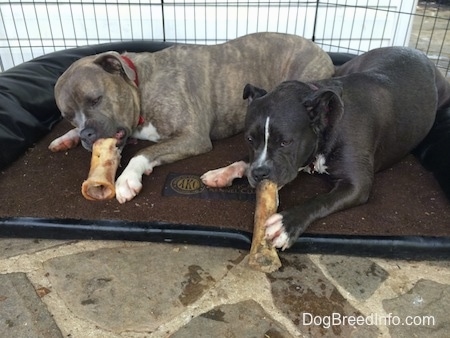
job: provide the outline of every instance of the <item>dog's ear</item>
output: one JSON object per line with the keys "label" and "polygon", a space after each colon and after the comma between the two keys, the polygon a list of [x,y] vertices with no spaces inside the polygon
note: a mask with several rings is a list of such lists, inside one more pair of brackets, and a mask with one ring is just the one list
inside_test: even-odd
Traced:
{"label": "dog's ear", "polygon": [[316,90],[309,95],[306,100],[304,100],[303,104],[307,112],[311,121],[311,125],[316,132],[321,132],[329,126],[333,126],[342,116],[344,111],[344,105],[341,97],[342,93],[342,89],[337,87],[325,87]]}
{"label": "dog's ear", "polygon": [[261,97],[267,94],[267,90],[266,92],[265,90],[254,86],[250,84],[248,84],[244,87],[243,96],[243,100],[248,99],[248,104],[249,104],[255,99],[259,97]]}
{"label": "dog's ear", "polygon": [[99,65],[107,72],[113,74],[124,75],[130,80],[134,82],[136,78],[136,74],[134,70],[126,63],[119,53],[112,51],[99,54],[93,62]]}

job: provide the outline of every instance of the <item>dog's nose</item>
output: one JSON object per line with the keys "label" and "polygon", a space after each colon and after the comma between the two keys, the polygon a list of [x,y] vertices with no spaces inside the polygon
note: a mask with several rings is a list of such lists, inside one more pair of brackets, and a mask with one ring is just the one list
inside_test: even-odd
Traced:
{"label": "dog's nose", "polygon": [[268,178],[270,173],[270,168],[267,166],[261,166],[254,168],[252,171],[252,177],[253,177],[255,181],[259,182],[263,180]]}
{"label": "dog's nose", "polygon": [[80,132],[80,138],[84,141],[90,144],[92,144],[96,141],[97,137],[97,133],[95,129],[91,127],[87,127]]}

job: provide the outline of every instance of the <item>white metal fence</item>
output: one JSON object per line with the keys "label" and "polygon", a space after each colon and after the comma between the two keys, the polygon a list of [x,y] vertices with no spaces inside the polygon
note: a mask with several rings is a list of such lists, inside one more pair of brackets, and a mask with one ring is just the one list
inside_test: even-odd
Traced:
{"label": "white metal fence", "polygon": [[[439,14],[440,6],[429,7],[437,9],[434,14],[416,13],[416,0],[343,0],[321,1],[257,0],[162,0],[140,1],[136,0],[108,2],[99,0],[83,1],[66,0],[28,1],[0,1],[0,69],[4,70],[43,54],[71,47],[115,41],[145,39],[208,44],[222,42],[249,33],[261,31],[276,31],[300,35],[313,40],[327,51],[360,53],[376,47],[392,45],[412,45],[433,55],[447,73],[450,51],[445,48],[446,39],[450,40],[445,29],[445,36],[431,36],[429,45],[424,47],[421,29],[431,18],[442,26],[449,22],[445,9]],[[411,31],[418,41],[412,41]]]}

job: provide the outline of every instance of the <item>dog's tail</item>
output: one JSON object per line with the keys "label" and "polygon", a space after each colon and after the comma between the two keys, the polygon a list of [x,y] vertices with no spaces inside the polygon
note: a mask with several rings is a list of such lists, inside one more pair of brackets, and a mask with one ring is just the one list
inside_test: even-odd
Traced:
{"label": "dog's tail", "polygon": [[448,199],[450,200],[450,105],[445,105],[445,107],[439,109],[433,126],[426,138],[415,149],[413,153],[419,160],[426,169],[431,171],[443,190]]}

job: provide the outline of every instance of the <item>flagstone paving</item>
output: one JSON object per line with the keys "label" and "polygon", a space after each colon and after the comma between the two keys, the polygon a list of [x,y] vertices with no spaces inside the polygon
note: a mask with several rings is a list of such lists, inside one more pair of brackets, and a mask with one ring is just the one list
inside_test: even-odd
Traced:
{"label": "flagstone paving", "polygon": [[0,244],[0,337],[134,337],[321,337],[445,337],[450,331],[450,261],[411,261],[358,257],[280,253],[283,267],[270,275],[254,271],[247,266],[246,251],[236,249],[174,244],[112,241],[62,241],[15,239],[1,239]]}

